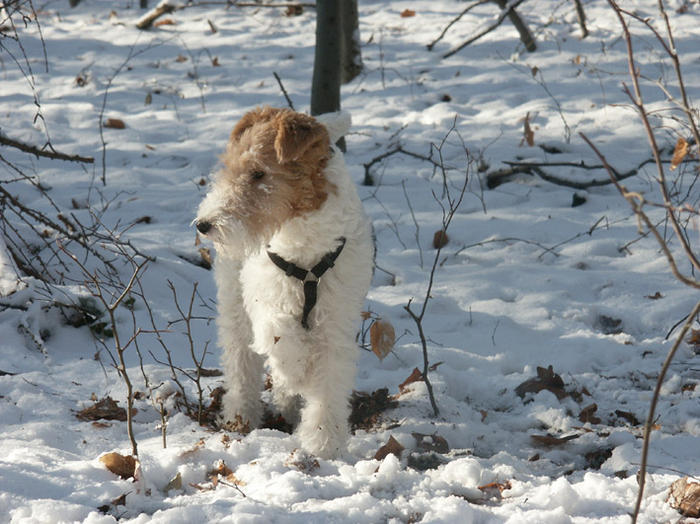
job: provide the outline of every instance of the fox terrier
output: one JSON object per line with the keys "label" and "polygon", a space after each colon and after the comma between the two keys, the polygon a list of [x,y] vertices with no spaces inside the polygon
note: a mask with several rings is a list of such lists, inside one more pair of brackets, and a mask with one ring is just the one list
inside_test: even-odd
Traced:
{"label": "fox terrier", "polygon": [[373,244],[370,224],[336,143],[350,128],[350,116],[341,112],[313,117],[290,110],[262,107],[245,114],[234,128],[222,158],[223,168],[216,174],[194,222],[198,231],[213,242],[217,253],[214,269],[217,287],[219,343],[223,346],[223,362],[226,391],[223,401],[223,422],[244,432],[260,425],[263,411],[261,396],[265,361],[272,377],[272,400],[288,422],[297,423],[296,434],[304,450],[323,458],[337,457],[345,448],[349,432],[349,398],[354,385],[357,351],[355,328],[373,271]]}

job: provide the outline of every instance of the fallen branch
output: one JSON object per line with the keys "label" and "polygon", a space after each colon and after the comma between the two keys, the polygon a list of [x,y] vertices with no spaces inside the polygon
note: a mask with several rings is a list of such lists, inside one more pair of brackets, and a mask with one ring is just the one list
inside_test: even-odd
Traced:
{"label": "fallen branch", "polygon": [[449,22],[437,38],[426,46],[428,50],[432,50],[435,45],[440,41],[451,27],[457,22],[467,13],[474,8],[480,5],[485,4],[493,0],[478,0],[471,4],[464,9],[459,15]]}
{"label": "fallen branch", "polygon": [[12,139],[0,134],[0,144],[18,149],[26,153],[34,154],[37,158],[42,157],[67,161],[86,163],[94,163],[94,157],[85,157],[78,155],[70,155],[56,151],[50,143],[48,143],[43,147],[50,147],[50,152],[43,148],[38,148],[37,146],[28,144]]}
{"label": "fallen branch", "polygon": [[463,43],[444,54],[442,58],[447,58],[455,54],[464,48],[496,29],[502,24],[506,17],[509,17],[520,33],[521,40],[528,51],[534,51],[536,47],[533,37],[522,20],[514,9],[526,0],[516,0],[508,4],[505,3],[505,0],[497,0],[498,4],[503,6],[504,8],[494,23]]}
{"label": "fallen branch", "polygon": [[177,6],[173,4],[170,4],[168,0],[164,0],[157,5],[157,6],[140,18],[136,24],[137,28],[142,30],[149,29],[157,19],[166,14],[170,14],[179,8],[180,10],[186,6]]}
{"label": "fallen branch", "polygon": [[[588,165],[583,160],[579,162],[532,162],[502,161],[510,167],[491,172],[486,175],[486,184],[489,189],[493,189],[506,182],[512,177],[518,174],[536,175],[544,180],[554,184],[580,190],[612,184],[614,180],[608,178],[579,182],[557,176],[544,171],[543,167],[568,167],[586,170],[595,170],[608,169],[603,164]],[[637,167],[623,173],[608,165],[618,182],[638,174],[639,170],[648,164],[656,162],[654,158],[650,158],[641,162]],[[661,160],[662,163],[671,163],[671,159]],[[682,163],[693,162],[693,159],[685,159]]]}
{"label": "fallen branch", "polygon": [[170,0],[164,0],[137,21],[136,26],[138,29],[145,30],[151,28],[154,22],[163,15],[194,7],[220,6],[229,7],[237,7],[241,8],[245,7],[268,8],[290,8],[294,9],[305,8],[316,8],[316,3],[261,3],[253,2],[219,1],[206,1],[194,3],[189,3],[182,5],[172,4]]}

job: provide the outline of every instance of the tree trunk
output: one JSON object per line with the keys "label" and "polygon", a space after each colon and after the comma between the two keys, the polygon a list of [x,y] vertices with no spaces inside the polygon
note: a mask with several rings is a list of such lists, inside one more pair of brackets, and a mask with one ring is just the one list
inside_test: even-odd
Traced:
{"label": "tree trunk", "polygon": [[359,75],[363,68],[361,54],[358,11],[357,0],[341,0],[341,22],[342,26],[341,57],[342,61],[341,80],[342,84],[346,84],[350,82]]}
{"label": "tree trunk", "polygon": [[341,37],[341,12],[340,5],[342,0],[317,0],[317,6],[316,39],[311,98],[311,114],[316,115],[340,110],[341,52]]}

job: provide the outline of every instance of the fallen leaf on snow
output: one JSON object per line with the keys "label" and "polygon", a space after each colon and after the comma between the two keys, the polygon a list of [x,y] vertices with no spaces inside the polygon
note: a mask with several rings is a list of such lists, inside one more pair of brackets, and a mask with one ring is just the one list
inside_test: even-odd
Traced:
{"label": "fallen leaf on snow", "polygon": [[[81,410],[76,413],[77,418],[84,421],[94,421],[102,419],[107,420],[111,420],[126,421],[127,418],[126,409],[118,406],[118,402],[108,396],[100,400],[93,405]],[[136,413],[136,409],[134,408],[131,413]]]}
{"label": "fallen leaf on snow", "polygon": [[392,436],[390,436],[386,444],[385,444],[379,448],[374,457],[374,459],[381,461],[389,454],[394,454],[397,458],[401,458],[401,454],[405,448]]}
{"label": "fallen leaf on snow", "polygon": [[181,474],[179,471],[168,483],[162,491],[166,494],[172,490],[182,490],[182,479]]}
{"label": "fallen leaf on snow", "polygon": [[401,394],[405,393],[407,386],[415,382],[422,381],[423,379],[423,375],[418,368],[414,368],[410,376],[399,385],[399,389]]}
{"label": "fallen leaf on snow", "polygon": [[377,357],[382,360],[390,353],[394,346],[395,340],[395,331],[391,323],[380,318],[373,322],[370,328],[370,341],[372,350]]}
{"label": "fallen leaf on snow", "polygon": [[404,9],[400,14],[401,17],[403,18],[414,17],[416,14],[417,13],[413,10],[409,9]]}
{"label": "fallen leaf on snow", "polygon": [[165,18],[154,23],[154,27],[166,26],[171,25],[176,25],[176,23],[173,19],[169,18]]}
{"label": "fallen leaf on snow", "polygon": [[104,123],[104,127],[106,128],[117,129],[125,129],[126,126],[123,120],[115,118],[108,118]]}
{"label": "fallen leaf on snow", "polygon": [[202,437],[194,446],[180,453],[179,456],[181,458],[185,458],[189,457],[193,455],[203,447],[205,443],[205,441]]}
{"label": "fallen leaf on snow", "polygon": [[597,404],[593,403],[583,408],[580,413],[578,417],[580,421],[585,423],[588,422],[592,424],[601,424],[601,419],[594,414],[597,410]]}
{"label": "fallen leaf on snow", "polygon": [[478,487],[478,489],[484,493],[487,498],[491,498],[502,499],[502,491],[508,490],[512,488],[511,484],[508,480],[504,482],[492,482]]}
{"label": "fallen leaf on snow", "polygon": [[620,410],[616,410],[614,414],[620,418],[622,418],[628,422],[633,426],[638,426],[640,423],[636,416],[633,413],[625,411]]}
{"label": "fallen leaf on snow", "polygon": [[111,452],[99,457],[100,462],[102,462],[109,471],[119,476],[123,479],[127,479],[134,476],[136,468],[136,459],[132,456],[124,456],[116,452]]}
{"label": "fallen leaf on snow", "polygon": [[678,511],[684,516],[692,518],[700,518],[700,483],[694,481],[690,482],[688,477],[684,477],[672,483],[667,500],[670,506]]}
{"label": "fallen leaf on snow", "polygon": [[522,398],[528,393],[537,393],[545,389],[553,393],[560,400],[568,395],[564,388],[564,383],[560,376],[553,371],[553,367],[551,365],[546,368],[541,367],[537,367],[537,377],[528,380],[517,386],[515,390],[516,394]]}

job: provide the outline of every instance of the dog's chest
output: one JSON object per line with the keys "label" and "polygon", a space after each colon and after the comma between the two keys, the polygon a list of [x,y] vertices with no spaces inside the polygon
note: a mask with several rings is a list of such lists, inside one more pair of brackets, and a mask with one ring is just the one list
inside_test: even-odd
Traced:
{"label": "dog's chest", "polygon": [[266,253],[261,253],[246,260],[241,269],[240,277],[243,294],[244,305],[251,316],[274,316],[276,312],[294,316],[300,315],[303,307],[303,289],[299,281],[288,276],[272,263]]}

